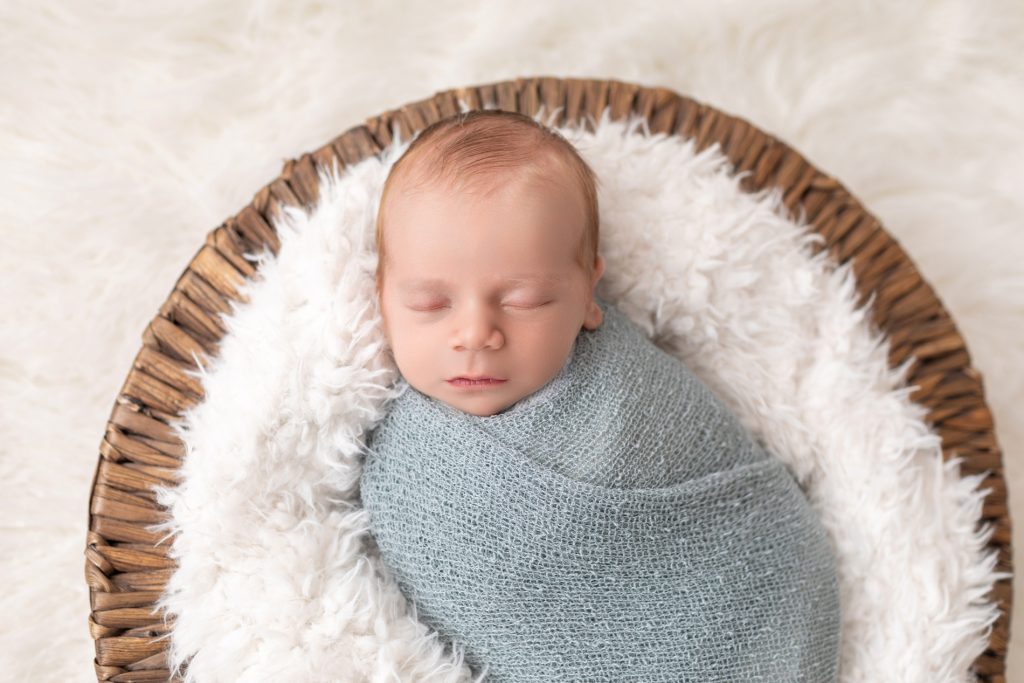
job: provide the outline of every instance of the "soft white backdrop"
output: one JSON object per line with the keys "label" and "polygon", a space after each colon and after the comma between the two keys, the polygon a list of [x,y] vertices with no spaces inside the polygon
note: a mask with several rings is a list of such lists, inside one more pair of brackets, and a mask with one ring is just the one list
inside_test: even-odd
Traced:
{"label": "soft white backdrop", "polygon": [[[1024,427],[1017,407],[1024,398],[1024,67],[1024,5],[1017,1],[919,0],[900,3],[736,0],[728,2],[430,2],[8,2],[0,6],[0,339],[0,523],[5,551],[0,556],[0,671],[13,680],[94,681],[83,556],[90,482],[107,416],[146,326],[207,232],[250,200],[254,192],[277,175],[284,160],[315,148],[371,115],[451,87],[529,75],[615,78],[671,88],[741,116],[792,144],[823,170],[840,178],[906,249],[953,314],[984,377],[1011,486],[1011,515],[1024,492]],[[1011,640],[1009,681],[1024,681],[1024,663],[1017,664],[1024,625]],[[1015,544],[1024,543],[1024,520],[1015,529]]]}

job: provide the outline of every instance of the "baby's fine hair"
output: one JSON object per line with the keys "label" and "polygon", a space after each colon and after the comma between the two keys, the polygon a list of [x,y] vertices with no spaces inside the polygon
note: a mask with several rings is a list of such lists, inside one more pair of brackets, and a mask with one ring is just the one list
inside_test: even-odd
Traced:
{"label": "baby's fine hair", "polygon": [[493,188],[494,171],[514,170],[536,164],[542,151],[548,151],[567,168],[582,197],[584,210],[584,228],[576,258],[588,277],[592,278],[599,245],[599,219],[596,175],[571,143],[557,131],[523,114],[501,110],[471,110],[436,121],[421,131],[391,168],[384,184],[376,221],[377,283],[378,291],[384,275],[385,249],[384,231],[389,197],[399,179],[408,190],[436,181],[468,190]]}

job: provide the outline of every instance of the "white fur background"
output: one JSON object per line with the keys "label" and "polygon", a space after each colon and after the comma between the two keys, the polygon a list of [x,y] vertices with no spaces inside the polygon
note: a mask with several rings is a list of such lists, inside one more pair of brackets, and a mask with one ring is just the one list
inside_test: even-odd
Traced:
{"label": "white fur background", "polygon": [[[0,514],[5,552],[0,555],[0,671],[13,680],[93,681],[88,595],[82,574],[89,487],[105,422],[140,340],[139,336],[208,232],[279,172],[283,160],[312,149],[369,116],[446,88],[525,75],[608,77],[670,87],[745,118],[792,144],[823,170],[838,177],[900,241],[953,314],[984,377],[1011,486],[1011,514],[1024,490],[1024,427],[1016,410],[1024,396],[1024,124],[1024,6],[1016,0],[872,2],[559,2],[289,2],[10,2],[0,5],[0,317]],[[1016,663],[1019,638],[1011,640],[1009,681],[1024,681],[1024,667]],[[1015,530],[1015,543],[1024,541],[1024,519]]]}

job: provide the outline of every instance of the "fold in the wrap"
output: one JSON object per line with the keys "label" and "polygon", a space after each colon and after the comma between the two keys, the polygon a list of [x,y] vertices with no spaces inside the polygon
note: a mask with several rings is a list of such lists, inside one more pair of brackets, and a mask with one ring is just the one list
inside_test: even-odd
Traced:
{"label": "fold in the wrap", "polygon": [[544,387],[500,413],[485,417],[465,413],[407,386],[369,437],[360,491],[381,556],[420,620],[464,652],[467,664],[490,681],[836,681],[838,674],[840,611],[835,559],[825,530],[787,467],[758,444],[728,409],[683,363],[655,346],[620,310],[598,298],[605,319],[597,331],[582,330],[561,372]]}

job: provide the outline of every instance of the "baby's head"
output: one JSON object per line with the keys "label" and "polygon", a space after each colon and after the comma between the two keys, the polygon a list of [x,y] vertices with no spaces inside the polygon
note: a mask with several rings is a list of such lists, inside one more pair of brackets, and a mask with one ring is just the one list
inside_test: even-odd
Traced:
{"label": "baby's head", "polygon": [[[547,384],[566,362],[580,330],[600,327],[603,313],[594,299],[594,289],[605,268],[598,252],[598,212],[595,174],[566,139],[525,115],[495,110],[476,110],[435,122],[418,136],[392,168],[384,186],[377,221],[377,288],[387,341],[402,377],[416,390],[479,417],[497,414]],[[453,378],[482,376],[502,381],[470,386]]]}

